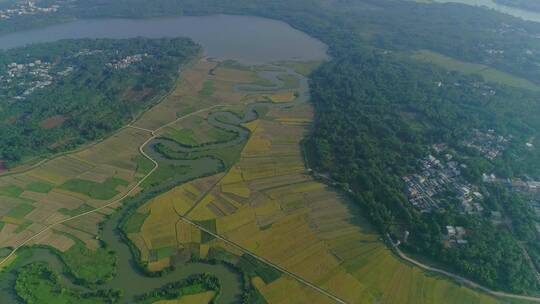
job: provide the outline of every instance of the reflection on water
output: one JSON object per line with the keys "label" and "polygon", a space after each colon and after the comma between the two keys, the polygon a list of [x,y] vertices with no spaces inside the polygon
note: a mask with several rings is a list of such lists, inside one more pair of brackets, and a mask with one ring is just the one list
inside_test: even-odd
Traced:
{"label": "reflection on water", "polygon": [[268,63],[280,60],[298,60],[307,61],[324,59],[326,55],[326,46],[321,42],[297,30],[282,22],[268,19],[246,16],[215,15],[213,16],[140,19],[103,19],[81,20],[48,27],[41,29],[26,31],[0,36],[0,48],[10,48],[27,45],[31,43],[48,42],[71,38],[113,38],[146,37],[150,38],[171,37],[189,37],[203,46],[208,56],[220,59],[233,59],[246,64],[257,64]]}

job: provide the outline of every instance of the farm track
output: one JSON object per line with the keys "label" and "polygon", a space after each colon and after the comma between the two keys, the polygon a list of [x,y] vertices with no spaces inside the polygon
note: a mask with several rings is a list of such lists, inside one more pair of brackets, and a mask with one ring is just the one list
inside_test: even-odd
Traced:
{"label": "farm track", "polygon": [[[159,163],[144,151],[144,148],[151,142],[159,137],[159,131],[189,117],[218,108],[226,106],[227,105],[218,104],[198,110],[180,117],[153,130],[135,126],[130,123],[123,128],[131,128],[149,133],[151,136],[139,146],[139,151],[142,155],[153,163],[153,168],[131,188],[121,196],[100,207],[59,221],[49,225],[27,239],[11,251],[11,253],[0,261],[0,267],[14,256],[20,249],[26,246],[32,241],[38,238],[46,232],[62,224],[103,210],[117,204],[129,196],[146,180],[159,168]],[[228,239],[216,234],[193,222],[182,215],[178,214],[182,220],[190,224],[220,240],[234,247],[242,252],[275,269],[287,275],[301,284],[316,291],[337,303],[346,304],[348,303],[337,296],[323,289],[299,276],[260,256],[255,254],[236,243]],[[250,103],[247,113],[255,112],[255,107],[262,104],[270,104],[267,102]],[[51,159],[44,159],[38,163],[24,171],[24,172],[40,166]],[[303,94],[302,98],[297,98],[296,102],[307,100],[307,95]],[[252,120],[251,115],[245,114],[245,121]],[[288,106],[288,104],[280,104],[279,107]],[[20,171],[13,174],[20,174]],[[84,150],[79,148],[77,151]],[[275,88],[268,88],[271,90]]]}

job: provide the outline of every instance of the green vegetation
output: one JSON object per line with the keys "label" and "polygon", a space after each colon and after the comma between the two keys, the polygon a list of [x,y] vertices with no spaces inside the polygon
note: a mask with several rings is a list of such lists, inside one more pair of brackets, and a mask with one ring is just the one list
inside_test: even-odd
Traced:
{"label": "green vegetation", "polygon": [[69,210],[71,209],[62,208],[58,210],[61,213],[71,217],[74,216],[90,211],[95,209],[95,208],[87,204],[84,204],[79,207],[75,209]]}
{"label": "green vegetation", "polygon": [[523,78],[514,76],[504,72],[502,72],[485,65],[465,62],[458,60],[430,51],[422,50],[412,54],[411,58],[431,63],[442,67],[451,71],[457,71],[466,74],[474,74],[481,75],[486,81],[504,85],[536,91],[540,90],[539,86]]}
{"label": "green vegetation", "polygon": [[109,251],[105,248],[99,248],[95,250],[88,249],[83,243],[77,240],[75,245],[73,246],[67,251],[59,255],[75,279],[78,284],[89,285],[102,284],[114,277],[116,270],[116,256],[113,252]]}
{"label": "green vegetation", "polygon": [[22,203],[20,204],[16,204],[18,205],[8,212],[7,216],[8,216],[20,219],[24,218],[25,216],[35,209],[35,207],[29,204],[26,204]]}
{"label": "green vegetation", "polygon": [[113,198],[119,192],[115,189],[120,186],[126,186],[130,183],[122,179],[116,178],[110,178],[102,183],[98,183],[93,181],[78,179],[73,179],[66,182],[59,187],[61,188],[70,191],[79,193],[84,194],[94,199],[104,200],[108,200]]}
{"label": "green vegetation", "polygon": [[[217,233],[216,224],[215,218],[211,220],[196,222],[200,225],[209,231],[215,234]],[[205,231],[201,231],[201,243],[204,244],[211,241],[215,239],[215,237]]]}
{"label": "green vegetation", "polygon": [[0,195],[4,196],[13,197],[19,197],[19,196],[24,190],[21,188],[17,186],[13,185],[9,185],[9,186],[0,187]]}
{"label": "green vegetation", "polygon": [[180,166],[169,164],[161,164],[157,170],[144,181],[141,185],[142,188],[150,188],[158,186],[161,184],[165,184],[170,182],[176,180],[177,177],[185,174],[191,170],[191,166],[186,166],[178,165]]}
{"label": "green vegetation", "polygon": [[215,277],[209,274],[199,274],[190,276],[184,280],[168,284],[151,292],[138,296],[136,303],[143,304],[150,304],[162,300],[175,300],[187,295],[191,295],[201,293],[207,291],[215,291],[218,296],[221,289],[220,281]]}
{"label": "green vegetation", "polygon": [[219,263],[224,263],[231,266],[242,274],[243,278],[243,285],[242,304],[265,304],[267,303],[264,298],[252,284],[252,279],[256,276],[262,275],[270,282],[280,277],[282,275],[274,269],[253,259],[252,257],[245,255],[238,257],[227,251],[221,248],[215,247],[210,247],[207,258],[210,262]]}
{"label": "green vegetation", "polygon": [[33,222],[29,220],[25,220],[22,224],[18,225],[19,226],[15,229],[15,233],[19,233],[26,230]]}
{"label": "green vegetation", "polygon": [[3,100],[0,104],[0,159],[4,161],[7,167],[12,167],[23,161],[37,156],[69,150],[89,141],[101,139],[128,123],[142,111],[151,106],[164,94],[170,90],[177,78],[179,66],[194,58],[199,52],[199,47],[188,39],[146,39],[139,38],[122,40],[100,39],[66,40],[52,43],[40,44],[0,52],[0,96]]}
{"label": "green vegetation", "polygon": [[176,248],[171,246],[166,246],[168,247],[164,247],[153,250],[151,252],[152,255],[155,260],[159,260],[164,258],[172,256],[176,251]]}
{"label": "green vegetation", "polygon": [[203,86],[203,88],[199,91],[199,95],[202,97],[209,97],[213,95],[215,90],[213,81],[206,81]]}
{"label": "green vegetation", "polygon": [[282,273],[277,270],[273,267],[271,267],[266,264],[261,262],[253,257],[249,255],[243,254],[239,260],[237,266],[250,277],[259,276],[267,285],[281,277]]}
{"label": "green vegetation", "polygon": [[282,85],[281,89],[293,89],[298,88],[299,84],[299,80],[296,76],[287,74],[283,75],[279,75],[278,78],[279,80],[283,81],[283,85]]}
{"label": "green vegetation", "polygon": [[287,61],[281,61],[276,63],[278,65],[292,68],[300,74],[308,78],[311,74],[321,63],[320,61],[303,62]]}
{"label": "green vegetation", "polygon": [[49,303],[67,304],[78,303],[84,304],[107,303],[116,303],[120,300],[121,294],[119,291],[111,290],[100,290],[93,292],[88,292],[84,293],[62,287],[59,281],[58,275],[49,268],[46,263],[40,262],[36,262],[22,267],[18,274],[15,286],[15,290],[18,296],[28,304]]}
{"label": "green vegetation", "polygon": [[137,155],[135,158],[136,165],[136,169],[137,173],[145,175],[147,174],[153,169],[154,165],[152,161],[142,155]]}
{"label": "green vegetation", "polygon": [[29,191],[41,193],[49,193],[54,187],[53,185],[48,183],[42,182],[33,182],[26,186],[26,190]]}
{"label": "green vegetation", "polygon": [[144,222],[149,215],[149,213],[143,214],[138,212],[134,212],[128,219],[123,227],[123,229],[127,234],[140,232],[141,228],[144,223]]}
{"label": "green vegetation", "polygon": [[195,138],[194,137],[195,135],[193,130],[189,129],[182,129],[180,130],[173,130],[169,132],[166,134],[166,138],[173,140],[182,145],[191,146],[195,146],[198,144]]}
{"label": "green vegetation", "polygon": [[[540,287],[520,249],[516,240],[522,241],[528,248],[534,263],[540,265],[539,241],[528,205],[502,189],[492,189],[485,212],[501,210],[517,224],[512,233],[504,226],[494,226],[484,215],[464,216],[454,209],[434,214],[422,214],[408,203],[403,194],[403,176],[415,172],[418,159],[426,156],[429,145],[443,141],[454,147],[474,128],[485,130],[492,129],[503,135],[513,135],[515,142],[502,157],[489,163],[469,162],[464,174],[471,180],[477,180],[486,168],[495,168],[499,177],[529,176],[540,179],[540,153],[537,149],[527,150],[522,146],[525,141],[540,136],[538,95],[536,84],[540,83],[540,71],[537,67],[537,55],[540,51],[540,25],[479,8],[455,4],[437,4],[423,5],[408,1],[380,0],[358,0],[330,1],[320,0],[276,1],[256,0],[154,0],[91,0],[78,2],[66,12],[78,17],[145,17],[178,14],[196,15],[222,13],[256,15],[283,20],[328,44],[332,59],[312,74],[311,89],[316,112],[313,132],[306,144],[314,169],[328,174],[347,190],[381,232],[399,235],[400,229],[411,231],[411,236],[403,249],[418,256],[428,258],[489,287],[514,292],[537,293]],[[459,224],[471,231],[467,245],[460,248],[445,248],[441,241],[442,231],[447,224]],[[202,155],[184,154],[162,148],[161,153],[173,159],[188,159]],[[9,151],[18,145],[7,145],[2,157],[12,162],[17,161],[16,155],[32,154]],[[173,170],[165,168],[148,184],[159,185],[162,176],[171,176]],[[215,156],[224,160],[226,168],[236,160],[238,153]],[[32,143],[22,133],[9,136],[0,133],[2,140],[21,137],[21,143]],[[422,61],[398,54],[416,52],[424,49]],[[48,115],[33,120],[34,124],[54,116]],[[107,116],[106,121],[118,121]]]}

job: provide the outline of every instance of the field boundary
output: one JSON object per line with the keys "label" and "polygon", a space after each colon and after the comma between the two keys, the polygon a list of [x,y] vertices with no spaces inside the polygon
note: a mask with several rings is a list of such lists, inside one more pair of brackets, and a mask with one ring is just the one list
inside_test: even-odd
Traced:
{"label": "field boundary", "polygon": [[253,253],[247,249],[236,243],[211,231],[196,223],[190,220],[184,216],[177,213],[181,220],[216,238],[237,249],[244,253],[269,266],[287,275],[295,280],[300,283],[324,295],[337,303],[344,304],[348,304],[348,303],[335,295],[308,281],[296,274],[287,270],[276,264],[260,256]]}

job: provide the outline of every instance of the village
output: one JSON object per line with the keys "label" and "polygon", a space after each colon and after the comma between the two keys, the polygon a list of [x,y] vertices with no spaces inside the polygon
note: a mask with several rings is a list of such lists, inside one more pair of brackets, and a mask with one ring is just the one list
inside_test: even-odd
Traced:
{"label": "village", "polygon": [[7,100],[12,102],[26,99],[30,95],[36,90],[45,88],[53,84],[55,78],[68,76],[67,75],[74,71],[74,67],[68,67],[61,71],[54,73],[51,72],[54,66],[53,64],[40,60],[36,60],[28,63],[21,63],[13,62],[7,65],[7,68],[4,74],[0,76],[0,84],[3,90],[0,92],[0,96],[7,98]]}
{"label": "village", "polygon": [[[485,195],[489,195],[486,189],[480,190],[481,185],[470,183],[461,172],[467,169],[467,165],[458,161],[459,152],[449,148],[447,144],[441,143],[430,146],[432,153],[426,157],[419,160],[419,172],[402,177],[405,183],[405,193],[410,204],[416,209],[423,213],[440,212],[453,209],[465,215],[482,215],[484,211],[484,205]],[[511,139],[498,134],[493,130],[481,131],[474,128],[470,135],[460,142],[461,146],[471,150],[487,160],[493,160],[502,154]],[[442,241],[447,246],[468,244],[465,238],[467,233],[464,227],[448,225]],[[492,212],[490,218],[494,224],[502,224],[502,215],[498,212]],[[494,182],[498,179],[493,175],[484,174],[483,183]],[[540,188],[540,184],[524,184],[528,187],[531,185]],[[540,215],[540,199],[538,205],[538,211]]]}
{"label": "village", "polygon": [[112,62],[107,64],[108,67],[115,69],[123,69],[127,68],[133,64],[139,62],[141,62],[144,58],[148,56],[148,54],[144,53],[146,54],[137,54],[129,56],[126,57],[120,60]]}
{"label": "village", "polygon": [[59,11],[60,6],[56,4],[52,5],[49,7],[39,7],[36,5],[36,1],[28,0],[23,1],[19,1],[13,8],[8,9],[0,10],[0,20],[10,19],[16,16],[33,15],[41,13],[51,13]]}

